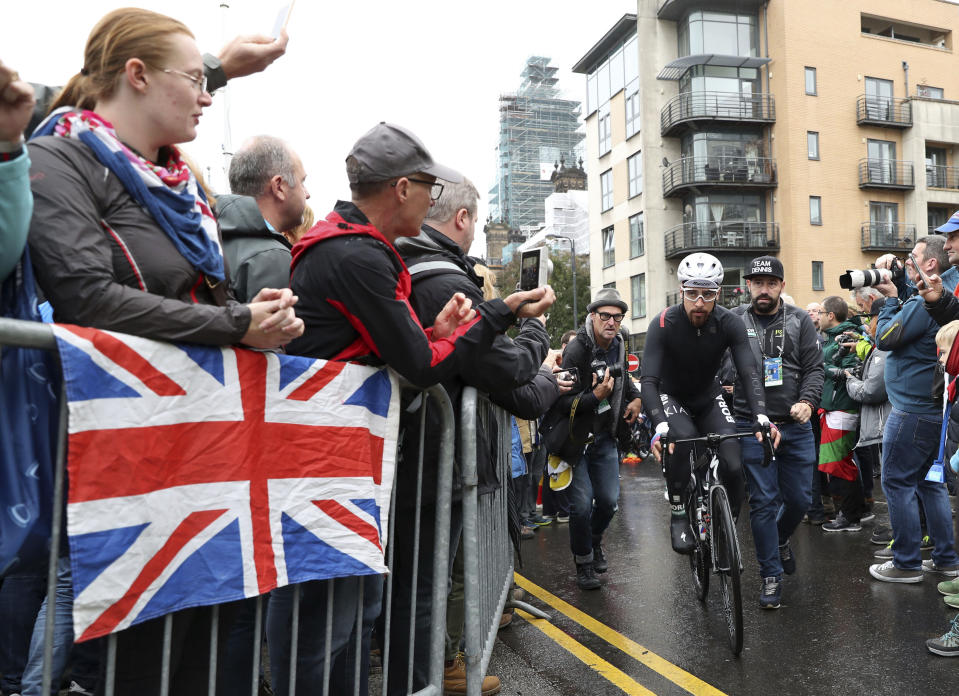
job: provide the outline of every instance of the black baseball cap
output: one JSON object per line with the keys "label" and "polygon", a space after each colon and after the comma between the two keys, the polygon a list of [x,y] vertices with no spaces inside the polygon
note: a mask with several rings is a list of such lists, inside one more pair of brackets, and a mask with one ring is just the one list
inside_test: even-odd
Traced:
{"label": "black baseball cap", "polygon": [[463,177],[458,172],[435,162],[423,143],[410,131],[400,126],[381,122],[365,134],[355,143],[346,160],[349,181],[354,184],[381,182],[419,172],[437,177],[451,183],[462,183]]}
{"label": "black baseball cap", "polygon": [[764,275],[775,277],[784,281],[784,272],[782,263],[776,257],[770,256],[761,256],[753,259],[750,264],[749,272],[743,276],[746,280],[756,276]]}

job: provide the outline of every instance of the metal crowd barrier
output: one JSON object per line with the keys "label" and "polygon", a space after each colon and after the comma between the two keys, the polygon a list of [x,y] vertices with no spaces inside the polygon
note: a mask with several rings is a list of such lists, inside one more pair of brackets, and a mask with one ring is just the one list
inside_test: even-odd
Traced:
{"label": "metal crowd barrier", "polygon": [[[386,696],[388,688],[389,657],[391,650],[407,648],[407,672],[411,675],[415,640],[430,640],[429,686],[416,692],[414,696],[437,696],[442,695],[446,630],[446,606],[449,571],[449,538],[455,426],[450,399],[441,385],[422,390],[402,383],[403,395],[419,394],[420,444],[417,466],[417,501],[414,539],[420,539],[420,501],[424,479],[422,439],[427,407],[437,408],[441,418],[440,446],[436,480],[446,484],[437,487],[434,526],[436,537],[432,567],[433,581],[430,636],[422,636],[410,631],[409,640],[398,646],[390,644],[390,611],[393,600],[393,573],[386,577],[381,617],[384,628],[378,638],[382,656],[383,669],[379,691]],[[60,410],[60,431],[55,468],[53,518],[47,584],[48,607],[54,607],[57,581],[57,564],[64,511],[67,404],[63,397]],[[55,351],[57,347],[51,328],[43,324],[0,318],[0,346],[40,348]],[[252,649],[251,696],[258,696],[267,595],[256,597]],[[220,606],[207,608],[211,615],[206,692],[211,696],[217,693],[218,657],[223,651],[219,626]],[[171,693],[171,657],[173,650],[173,614],[164,617],[162,647],[156,659],[161,665],[159,695],[166,696]],[[327,581],[326,625],[314,627],[326,635],[322,694],[330,694],[333,607],[337,601],[333,581]],[[117,635],[107,636],[101,655],[104,662],[102,692],[107,696],[116,695]],[[47,611],[44,640],[42,694],[51,693],[52,679],[61,677],[52,673],[55,611]],[[300,620],[301,585],[294,588],[289,673],[290,690],[295,692]],[[362,652],[362,632],[357,629],[354,643],[353,694],[359,696],[361,660],[368,660],[370,656]],[[392,572],[394,555],[393,539],[396,516],[396,495],[391,497],[390,525],[387,564]],[[367,584],[361,579],[359,597],[355,606],[356,626],[361,626]],[[415,616],[417,578],[422,569],[413,570],[412,612]],[[278,665],[268,665],[268,673],[283,668]],[[375,675],[368,693],[374,694]],[[307,696],[303,688],[295,696]]]}
{"label": "metal crowd barrier", "polygon": [[[462,393],[460,427],[460,458],[463,489],[463,531],[465,618],[464,638],[468,696],[480,696],[482,683],[485,676],[504,609],[508,606],[519,608],[539,618],[550,619],[549,615],[530,605],[510,598],[514,572],[514,552],[508,529],[509,519],[506,487],[511,483],[511,415],[471,387],[465,387]],[[480,496],[476,456],[478,425],[483,425],[486,433],[497,434],[490,451],[501,488]]]}

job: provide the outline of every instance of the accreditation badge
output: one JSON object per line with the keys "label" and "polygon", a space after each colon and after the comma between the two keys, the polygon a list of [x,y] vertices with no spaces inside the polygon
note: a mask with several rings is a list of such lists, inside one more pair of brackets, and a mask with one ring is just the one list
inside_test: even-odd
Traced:
{"label": "accreditation badge", "polygon": [[782,369],[782,357],[764,358],[764,383],[766,387],[780,386],[783,384]]}

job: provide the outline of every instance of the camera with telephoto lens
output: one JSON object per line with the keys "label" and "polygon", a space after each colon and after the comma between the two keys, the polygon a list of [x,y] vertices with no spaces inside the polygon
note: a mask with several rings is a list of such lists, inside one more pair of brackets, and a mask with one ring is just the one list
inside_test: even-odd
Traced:
{"label": "camera with telephoto lens", "polygon": [[604,360],[593,360],[590,365],[590,371],[597,376],[597,380],[601,382],[604,380],[606,372],[608,371],[612,378],[620,378],[623,374],[623,366],[620,364],[610,366]]}
{"label": "camera with telephoto lens", "polygon": [[893,281],[904,276],[904,268],[902,260],[897,257],[893,260],[893,269],[879,269],[873,268],[865,270],[853,270],[847,269],[846,273],[840,275],[839,280],[840,288],[852,290],[867,286],[874,286],[885,281]]}

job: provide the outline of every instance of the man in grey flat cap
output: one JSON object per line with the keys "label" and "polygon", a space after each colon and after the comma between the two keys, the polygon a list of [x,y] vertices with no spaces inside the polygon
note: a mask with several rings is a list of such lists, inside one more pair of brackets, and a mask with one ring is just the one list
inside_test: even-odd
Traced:
{"label": "man in grey flat cap", "polygon": [[[419,323],[409,301],[411,278],[393,243],[399,238],[417,236],[428,212],[444,191],[437,178],[456,183],[463,181],[460,173],[436,163],[418,137],[400,126],[380,122],[356,142],[345,161],[353,200],[337,202],[332,212],[312,228],[293,248],[291,287],[299,299],[297,309],[306,326],[303,336],[286,346],[288,353],[332,360],[387,364],[412,383],[425,387],[452,376],[489,348],[494,338],[521,317],[541,316],[551,305],[555,296],[548,286],[481,303],[476,307],[461,293],[456,293],[438,314],[429,333]],[[334,662],[352,640],[359,582],[357,578],[343,578],[333,581],[304,583],[301,594],[296,685],[290,684],[286,669],[273,672],[276,694],[319,692],[322,688],[325,635],[315,627],[325,625],[327,583],[336,582],[331,653]],[[289,665],[293,593],[289,587],[274,591],[269,605],[268,634],[273,665]],[[369,634],[379,609],[375,594],[383,586],[368,576],[365,585],[362,667],[366,666]],[[533,365],[530,374],[515,374],[515,388],[533,377],[539,365]],[[333,684],[332,692],[353,692],[354,684]],[[359,693],[368,691],[363,668]],[[344,670],[352,675],[352,664]]]}

